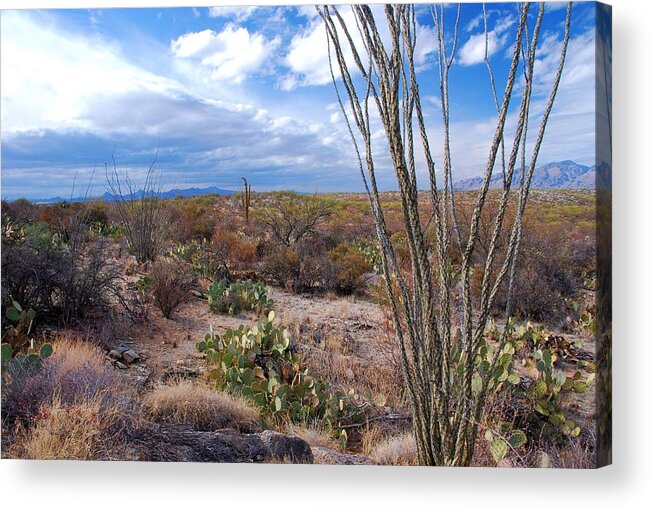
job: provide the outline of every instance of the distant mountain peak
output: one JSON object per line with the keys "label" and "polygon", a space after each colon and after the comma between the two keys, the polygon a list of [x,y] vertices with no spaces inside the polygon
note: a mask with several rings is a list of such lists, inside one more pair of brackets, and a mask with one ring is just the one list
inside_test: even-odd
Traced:
{"label": "distant mountain peak", "polygon": [[[549,163],[542,165],[536,167],[533,173],[531,187],[538,189],[595,189],[595,167],[589,167],[575,162],[571,160],[564,160]],[[483,177],[476,177],[459,181],[455,183],[455,190],[474,190],[480,188],[483,181]],[[495,188],[502,185],[503,175],[501,171],[492,174],[490,184],[490,188]],[[515,168],[513,179],[514,184],[520,181],[520,168]]]}

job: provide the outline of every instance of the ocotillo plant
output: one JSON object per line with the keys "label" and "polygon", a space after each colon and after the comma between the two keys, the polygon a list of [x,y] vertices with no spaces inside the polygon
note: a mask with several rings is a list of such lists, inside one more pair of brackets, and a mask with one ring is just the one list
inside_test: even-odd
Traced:
{"label": "ocotillo plant", "polygon": [[[438,80],[430,84],[416,63],[418,26],[414,5],[384,5],[384,19],[379,19],[378,9],[367,5],[354,5],[343,15],[338,6],[316,6],[325,26],[332,82],[356,152],[358,165],[371,206],[380,247],[382,271],[399,347],[403,376],[412,407],[412,422],[420,465],[470,466],[490,381],[501,367],[496,363],[509,335],[503,333],[492,361],[478,361],[478,355],[485,342],[486,325],[498,290],[512,278],[520,244],[522,220],[529,195],[532,176],[561,78],[568,46],[572,3],[568,5],[557,69],[548,89],[533,96],[547,95],[546,102],[532,109],[540,126],[527,163],[524,154],[533,88],[541,83],[533,78],[537,47],[545,4],[539,3],[534,27],[529,27],[529,13],[535,9],[528,2],[519,6],[519,17],[506,79],[495,81],[485,52],[490,75],[485,84],[505,82],[502,101],[495,100],[498,112],[480,189],[474,196],[467,231],[460,224],[454,187],[450,137],[449,71],[456,61],[461,4],[457,7],[452,33],[447,33],[444,13],[451,9],[443,4],[430,6],[436,39]],[[504,176],[498,190],[497,209],[487,240],[487,256],[480,267],[482,275],[477,299],[471,292],[480,224],[499,150],[505,144],[505,126],[512,101],[516,110],[512,146],[504,159]],[[390,159],[397,181],[409,254],[409,276],[402,271],[390,237],[376,175],[377,163]],[[442,123],[442,171],[435,171],[431,128],[421,104],[421,93],[440,92]],[[433,212],[429,221],[421,216],[423,197],[430,200]],[[516,219],[508,226],[505,217],[509,200],[515,205]],[[420,194],[416,175],[421,171],[427,175],[427,187]],[[507,246],[505,258],[499,261],[495,251],[500,244]],[[512,182],[520,156],[522,165],[520,182]],[[488,23],[485,16],[485,45],[489,44]],[[522,92],[521,101],[512,100],[515,89]],[[460,253],[460,261],[454,259],[453,249]],[[415,153],[419,138],[422,151]],[[433,235],[425,234],[431,223]]]}

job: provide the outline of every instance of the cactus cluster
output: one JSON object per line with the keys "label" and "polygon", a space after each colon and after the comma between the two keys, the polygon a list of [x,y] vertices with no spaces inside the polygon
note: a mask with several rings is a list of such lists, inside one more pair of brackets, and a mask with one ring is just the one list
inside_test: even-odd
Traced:
{"label": "cactus cluster", "polygon": [[18,302],[12,300],[12,305],[6,309],[5,316],[11,323],[4,332],[2,336],[1,353],[1,361],[3,367],[10,363],[17,366],[32,367],[40,366],[40,362],[51,355],[53,351],[51,344],[47,343],[40,345],[37,349],[33,341],[29,336],[31,332],[33,322],[36,316],[36,312],[32,309],[24,310]]}
{"label": "cactus cluster", "polygon": [[252,401],[279,422],[285,420],[300,422],[318,420],[332,427],[344,410],[344,394],[333,393],[327,384],[311,377],[306,368],[301,367],[299,358],[290,346],[291,339],[288,330],[274,325],[274,311],[270,311],[267,317],[263,317],[253,328],[242,325],[238,328],[227,330],[222,336],[210,332],[197,346],[200,352],[204,352],[211,367],[210,376],[219,386]]}
{"label": "cactus cluster", "polygon": [[[521,326],[516,330],[513,321],[509,321],[501,332],[490,322],[484,340],[480,346],[475,360],[477,368],[473,378],[472,389],[477,392],[483,389],[494,395],[506,388],[514,388],[521,397],[530,402],[529,420],[544,422],[545,432],[560,432],[563,436],[576,437],[582,431],[575,421],[567,417],[562,404],[562,394],[569,392],[583,393],[588,390],[594,376],[594,363],[582,359],[577,347],[567,339],[547,333],[543,327]],[[523,431],[515,428],[511,423],[502,423],[499,429],[487,429],[484,435],[496,464],[501,462],[509,452],[517,453],[517,449],[525,445],[527,440]],[[516,356],[525,365],[534,365],[536,370],[536,378],[523,382],[513,369]],[[571,377],[553,365],[559,358],[576,363],[577,370]],[[463,358],[458,358],[456,375],[462,375],[465,369]]]}
{"label": "cactus cluster", "polygon": [[269,311],[273,308],[273,300],[269,298],[266,286],[261,282],[254,282],[250,280],[230,283],[224,280],[212,283],[208,289],[208,301],[210,308],[213,312],[227,313],[230,315],[235,315],[244,310],[253,310],[259,314],[263,314]]}
{"label": "cactus cluster", "polygon": [[539,376],[527,392],[529,398],[537,414],[567,436],[575,437],[579,435],[581,431],[580,427],[572,420],[568,418],[561,404],[561,395],[568,392],[583,393],[587,391],[595,376],[594,371],[586,375],[578,369],[570,378],[561,370],[555,369],[554,364],[558,358],[556,354],[549,351],[540,349],[533,352],[533,358]]}
{"label": "cactus cluster", "polygon": [[516,451],[527,443],[527,437],[522,430],[514,429],[512,423],[506,422],[501,425],[500,431],[486,430],[484,434],[484,438],[488,442],[493,460],[498,464],[505,458],[509,450]]}
{"label": "cactus cluster", "polygon": [[25,233],[24,228],[17,224],[9,218],[5,218],[3,217],[1,229],[2,229],[2,241],[11,244],[18,244],[23,242],[25,238]]}

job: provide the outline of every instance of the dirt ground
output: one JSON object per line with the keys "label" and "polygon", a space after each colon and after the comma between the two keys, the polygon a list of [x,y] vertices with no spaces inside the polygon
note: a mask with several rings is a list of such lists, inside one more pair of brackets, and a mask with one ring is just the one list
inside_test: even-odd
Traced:
{"label": "dirt ground", "polygon": [[[182,307],[171,319],[164,319],[156,309],[152,309],[150,321],[131,327],[125,345],[134,348],[143,360],[137,374],[141,381],[154,382],[162,380],[168,375],[201,373],[205,368],[204,356],[196,350],[196,343],[212,330],[219,335],[230,328],[255,324],[259,317],[250,311],[237,316],[213,313],[209,309],[206,301],[199,298],[194,298]],[[276,288],[270,288],[270,296],[274,302],[277,323],[294,330],[294,339],[300,343],[301,324],[306,328],[319,331],[326,337],[338,336],[351,344],[350,348],[360,360],[377,360],[377,353],[373,346],[383,320],[383,315],[379,305],[353,297],[337,298],[295,295]]]}

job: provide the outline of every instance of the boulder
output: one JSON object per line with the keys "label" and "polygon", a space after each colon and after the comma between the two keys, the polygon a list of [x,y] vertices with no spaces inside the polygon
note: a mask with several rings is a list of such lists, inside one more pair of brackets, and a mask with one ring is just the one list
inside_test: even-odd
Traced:
{"label": "boulder", "polygon": [[118,350],[114,349],[111,349],[108,354],[111,359],[117,360],[121,359],[122,355]]}
{"label": "boulder", "polygon": [[212,462],[227,463],[285,461],[296,463],[312,463],[313,457],[309,444],[301,439],[270,431],[254,434],[242,434],[233,430],[209,432],[200,431],[184,426],[146,422],[128,431],[128,439],[134,446],[133,455],[144,461],[183,462]]}
{"label": "boulder", "polygon": [[270,430],[266,430],[260,434],[260,438],[271,454],[272,459],[281,460],[287,459],[294,463],[313,463],[313,458],[312,451],[308,443],[302,439],[294,436],[290,436]]}
{"label": "boulder", "polygon": [[122,353],[122,359],[125,363],[130,364],[131,364],[141,359],[140,358],[140,357],[137,352],[136,352],[132,349],[128,349]]}

